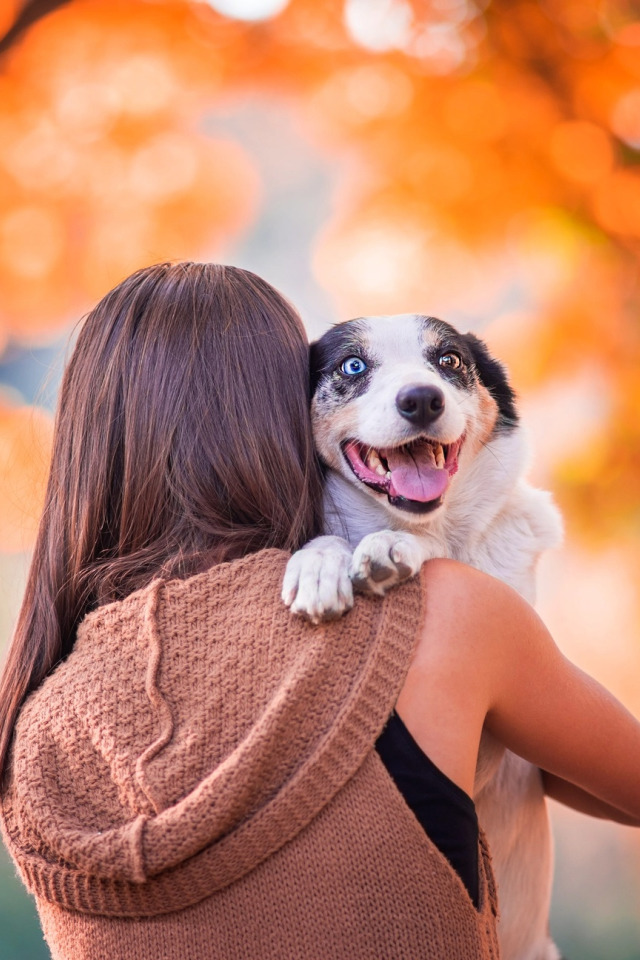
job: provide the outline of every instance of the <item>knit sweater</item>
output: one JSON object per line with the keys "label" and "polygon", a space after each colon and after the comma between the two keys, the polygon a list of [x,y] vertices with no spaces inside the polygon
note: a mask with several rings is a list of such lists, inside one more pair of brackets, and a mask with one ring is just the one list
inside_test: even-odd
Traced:
{"label": "knit sweater", "polygon": [[420,621],[421,587],[417,579],[382,599],[360,598],[346,619],[318,627],[294,619],[278,598],[287,555],[271,549],[215,568],[187,580],[161,581],[91,613],[80,626],[72,653],[26,701],[17,724],[0,808],[4,840],[29,891],[33,893],[54,960],[343,960],[472,960],[497,957],[495,892],[486,847],[481,843],[480,911],[475,910],[459,877],[427,837],[386,772],[373,746],[403,685]]}

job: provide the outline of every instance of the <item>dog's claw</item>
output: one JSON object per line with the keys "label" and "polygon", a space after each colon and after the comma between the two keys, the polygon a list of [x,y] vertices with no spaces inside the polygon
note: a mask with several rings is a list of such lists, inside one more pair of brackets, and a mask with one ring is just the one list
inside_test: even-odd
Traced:
{"label": "dog's claw", "polygon": [[385,530],[368,535],[359,543],[354,552],[350,571],[351,581],[355,590],[364,593],[383,595],[392,587],[418,573],[424,559],[419,540],[410,533]]}
{"label": "dog's claw", "polygon": [[369,592],[367,588],[369,583],[368,579],[357,574],[351,574],[351,581],[354,589],[358,592],[364,593]]}

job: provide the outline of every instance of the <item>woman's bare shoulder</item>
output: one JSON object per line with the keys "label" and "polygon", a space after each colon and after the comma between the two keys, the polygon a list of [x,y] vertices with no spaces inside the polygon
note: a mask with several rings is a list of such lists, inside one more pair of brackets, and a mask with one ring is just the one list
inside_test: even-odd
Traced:
{"label": "woman's bare shoulder", "polygon": [[523,633],[543,635],[552,642],[542,622],[531,606],[512,588],[500,580],[460,562],[447,559],[437,559],[428,562],[422,567],[421,575],[424,594],[424,626],[419,647],[442,648],[443,653],[459,653],[463,647],[469,647],[469,653],[475,650],[482,653],[482,659],[490,666],[487,656],[494,647],[497,652],[507,653],[506,647],[521,642]]}
{"label": "woman's bare shoulder", "polygon": [[440,596],[445,591],[449,600],[453,596],[465,605],[485,604],[488,608],[496,602],[507,603],[516,608],[531,609],[529,604],[511,587],[502,581],[470,565],[451,559],[440,558],[430,560],[423,565],[421,572],[422,583],[426,590],[435,588]]}

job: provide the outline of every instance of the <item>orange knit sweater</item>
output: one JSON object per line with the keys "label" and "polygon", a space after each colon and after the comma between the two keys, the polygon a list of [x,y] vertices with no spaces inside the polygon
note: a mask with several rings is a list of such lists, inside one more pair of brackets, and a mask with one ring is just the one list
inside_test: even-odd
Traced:
{"label": "orange knit sweater", "polygon": [[29,890],[35,895],[45,935],[55,960],[331,960],[478,960],[498,957],[495,929],[496,903],[488,856],[482,844],[481,910],[476,912],[459,878],[421,829],[379,760],[373,746],[403,684],[420,619],[420,584],[416,579],[382,600],[359,598],[354,611],[338,623],[314,627],[291,617],[278,598],[287,555],[266,550],[183,581],[157,582],[119,602],[98,609],[81,623],[73,652],[25,703],[17,725],[1,809],[4,839]]}

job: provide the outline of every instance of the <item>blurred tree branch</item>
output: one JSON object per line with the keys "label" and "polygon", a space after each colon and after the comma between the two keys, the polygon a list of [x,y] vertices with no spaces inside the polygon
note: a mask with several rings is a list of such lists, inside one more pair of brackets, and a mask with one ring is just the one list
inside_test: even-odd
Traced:
{"label": "blurred tree branch", "polygon": [[29,27],[55,10],[67,4],[71,0],[27,0],[10,29],[0,39],[0,56],[10,49],[19,38]]}

